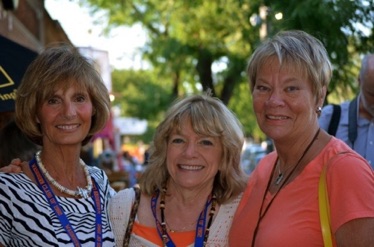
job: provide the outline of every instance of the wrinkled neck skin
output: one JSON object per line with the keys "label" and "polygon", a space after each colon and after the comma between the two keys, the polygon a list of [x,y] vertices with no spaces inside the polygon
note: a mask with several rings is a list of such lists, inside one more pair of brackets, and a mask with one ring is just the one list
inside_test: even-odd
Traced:
{"label": "wrinkled neck skin", "polygon": [[[58,183],[67,188],[75,191],[78,186],[83,188],[83,187],[87,186],[86,176],[82,167],[80,164],[80,147],[68,148],[56,148],[47,146],[42,148],[40,158],[44,166],[53,179],[55,179]],[[33,181],[35,181],[34,176],[31,171],[27,163],[23,163],[22,166],[23,170],[28,177]],[[51,187],[54,191],[56,195],[61,196],[69,196],[62,193],[57,190],[52,186]]]}
{"label": "wrinkled neck skin", "polygon": [[192,188],[193,189],[185,188],[179,186],[170,179],[169,180],[167,184],[166,201],[170,200],[178,204],[188,206],[195,206],[197,202],[201,202],[205,203],[207,199],[212,192],[213,186],[213,181],[209,182],[209,184],[203,184],[198,187]]}

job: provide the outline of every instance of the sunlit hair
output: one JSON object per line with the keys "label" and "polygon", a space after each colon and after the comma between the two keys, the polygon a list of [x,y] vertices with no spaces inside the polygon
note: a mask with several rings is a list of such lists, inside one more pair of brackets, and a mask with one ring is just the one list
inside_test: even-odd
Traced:
{"label": "sunlit hair", "polygon": [[317,100],[324,96],[322,93],[322,88],[326,85],[326,89],[332,77],[332,67],[326,50],[321,41],[303,31],[293,30],[295,31],[282,31],[273,37],[267,40],[256,49],[250,58],[247,69],[247,73],[249,78],[251,91],[254,89],[258,72],[261,67],[267,65],[273,58],[278,58],[280,65],[288,68],[292,68],[301,73],[308,76],[312,84],[312,91],[315,95]]}
{"label": "sunlit hair", "polygon": [[206,95],[193,95],[177,100],[170,108],[167,112],[165,118],[159,125],[156,130],[150,150],[150,155],[149,164],[140,181],[140,186],[146,194],[151,195],[162,188],[166,183],[169,177],[166,163],[167,159],[167,150],[169,138],[173,130],[180,130],[186,123],[190,122],[194,132],[200,135],[219,138],[223,148],[222,160],[214,182],[214,191],[217,197],[217,200],[220,204],[226,202],[244,190],[247,178],[240,165],[240,157],[244,139],[242,128],[240,123],[235,116],[219,99]]}
{"label": "sunlit hair", "polygon": [[88,92],[93,106],[93,113],[91,127],[87,137],[83,140],[82,145],[86,144],[92,136],[104,127],[110,115],[110,101],[108,91],[103,82],[101,77],[88,59],[82,56],[77,49],[69,45],[59,44],[47,48],[30,64],[25,73],[17,92],[15,105],[16,109],[15,119],[17,124],[29,138],[39,145],[42,145],[42,134],[40,126],[36,118],[37,114],[43,103],[49,98],[54,95],[57,90],[61,89],[66,90],[72,86],[77,86],[80,90]]}

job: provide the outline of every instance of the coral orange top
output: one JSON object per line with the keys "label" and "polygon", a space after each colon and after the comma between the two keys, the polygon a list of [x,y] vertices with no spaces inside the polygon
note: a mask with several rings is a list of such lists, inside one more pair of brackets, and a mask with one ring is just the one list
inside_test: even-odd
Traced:
{"label": "coral orange top", "polygon": [[[161,238],[158,233],[156,228],[144,226],[135,221],[133,227],[133,233],[159,246],[163,246],[163,243]],[[195,237],[195,231],[190,231],[186,232],[168,232],[168,233],[170,237],[173,241],[176,246],[188,246],[194,243]]]}
{"label": "coral orange top", "polygon": [[[367,217],[374,217],[374,176],[373,171],[367,162],[363,158],[353,151],[343,142],[333,137],[327,145],[316,158],[307,165],[297,178],[281,189],[260,221],[259,216],[262,204],[267,205],[273,195],[265,191],[275,163],[277,154],[274,152],[263,158],[258,166],[251,176],[247,187],[234,218],[229,237],[230,246],[251,246],[252,240],[255,246],[270,246],[274,247],[287,246],[323,246],[318,203],[318,184],[323,165],[328,164],[327,171],[327,186],[330,205],[330,213],[332,233],[336,232],[339,227],[350,220]],[[257,234],[255,234],[256,225],[258,227]],[[264,193],[267,193],[263,204]],[[336,155],[342,152],[349,152],[344,154]]]}

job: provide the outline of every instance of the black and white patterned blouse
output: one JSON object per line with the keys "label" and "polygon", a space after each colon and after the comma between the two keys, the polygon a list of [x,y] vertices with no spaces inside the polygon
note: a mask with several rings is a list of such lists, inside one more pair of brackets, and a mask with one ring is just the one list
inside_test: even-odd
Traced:
{"label": "black and white patterned blouse", "polygon": [[[22,173],[18,174],[0,173],[0,243],[7,247],[34,246],[74,246],[70,238],[61,224],[59,219],[51,208],[43,193],[34,182]],[[59,203],[69,220],[82,246],[91,247],[95,246],[95,206],[92,198],[85,199],[68,198],[56,196]],[[108,201],[116,193],[109,185],[108,179],[103,171],[95,167],[89,167],[89,172],[98,184],[100,193],[102,213],[102,247],[109,247],[114,246],[114,237],[108,217]]]}

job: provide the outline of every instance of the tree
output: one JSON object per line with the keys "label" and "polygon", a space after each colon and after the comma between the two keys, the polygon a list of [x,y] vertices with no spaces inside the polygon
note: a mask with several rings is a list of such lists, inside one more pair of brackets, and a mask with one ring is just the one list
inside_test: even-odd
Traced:
{"label": "tree", "polygon": [[[265,3],[269,8],[268,20],[270,27],[269,34],[271,35],[282,29],[298,29],[306,31],[319,38],[325,45],[335,69],[332,81],[330,85],[330,92],[334,91],[346,97],[353,91],[357,91],[357,77],[361,59],[361,54],[369,52],[374,52],[374,35],[373,31],[374,11],[374,5],[372,0],[367,1],[333,0],[322,0],[318,1],[312,0],[303,1],[295,0],[289,0],[286,5],[283,2],[275,0],[266,0]],[[276,13],[282,13],[285,18],[279,21],[274,18]]]}
{"label": "tree", "polygon": [[[268,26],[266,35],[270,37],[280,30],[289,29],[300,29],[306,31],[319,38],[325,44],[335,69],[330,91],[342,93],[346,98],[350,92],[356,90],[356,79],[361,54],[372,51],[374,46],[373,26],[374,14],[374,5],[368,1],[334,0],[307,0],[303,1],[295,0],[284,1],[272,0],[253,0],[249,1],[235,0],[196,0],[192,1],[176,0],[136,0],[128,1],[106,0],[77,0],[82,3],[91,6],[93,12],[105,11],[108,21],[108,30],[115,26],[140,24],[147,33],[149,39],[143,50],[144,59],[148,60],[157,71],[158,75],[171,80],[171,98],[181,95],[210,88],[225,103],[239,111],[245,109],[231,103],[230,99],[238,104],[242,102],[249,102],[249,91],[243,94],[239,91],[247,81],[244,71],[246,66],[247,59],[261,40],[260,31],[261,25],[252,25],[250,21],[253,17],[258,16],[260,7],[267,6],[268,11],[266,19],[260,20]],[[253,112],[236,112],[245,125],[247,134],[253,134],[256,128]],[[283,19],[274,18],[277,13],[283,13]]]}
{"label": "tree", "polygon": [[[81,0],[82,3],[88,3],[94,12],[101,10],[107,11],[108,17],[108,28],[115,26],[141,24],[149,35],[149,41],[144,50],[144,57],[150,61],[155,68],[159,68],[173,79],[173,88],[172,92],[176,95],[184,93],[181,84],[186,81],[192,84],[200,83],[203,90],[210,88],[227,104],[236,86],[244,80],[242,72],[245,68],[246,60],[260,40],[259,33],[259,26],[252,26],[249,21],[250,17],[258,13],[259,8],[264,5],[268,7],[269,11],[266,21],[269,27],[268,37],[283,29],[299,29],[304,30],[320,38],[326,46],[335,67],[334,78],[329,89],[342,88],[356,88],[355,81],[360,54],[372,50],[374,46],[373,35],[374,5],[370,1],[332,0],[309,0],[305,1],[291,0],[284,2],[276,0],[253,1],[223,0],[190,1],[176,0],[163,1],[157,0],[137,0],[127,1],[105,0]],[[215,76],[217,72],[212,69],[216,63],[223,63],[227,66],[221,76]],[[275,13],[282,13],[284,18],[280,21],[275,18]]]}
{"label": "tree", "polygon": [[[248,47],[251,43],[250,37],[255,36],[248,21],[248,13],[249,5],[236,0],[206,1],[161,1],[155,0],[145,1],[141,0],[129,1],[111,1],[85,0],[94,7],[92,11],[106,10],[109,17],[109,28],[113,26],[141,24],[147,32],[149,40],[144,50],[144,57],[150,61],[153,66],[173,78],[173,93],[177,96],[185,93],[182,83],[189,82],[195,89],[198,82],[203,90],[211,89],[214,95],[219,96],[224,102],[228,103],[236,84],[244,80],[242,72],[249,54]],[[225,63],[225,72],[216,77],[212,67],[216,63]]]}
{"label": "tree", "polygon": [[135,70],[115,70],[112,72],[113,92],[115,99],[112,104],[121,110],[121,116],[134,117],[141,119],[147,119],[149,127],[146,134],[139,138],[146,142],[150,141],[153,135],[155,128],[164,117],[164,113],[174,99],[171,95],[171,84],[170,80],[164,79],[159,77],[155,70],[151,71]]}

